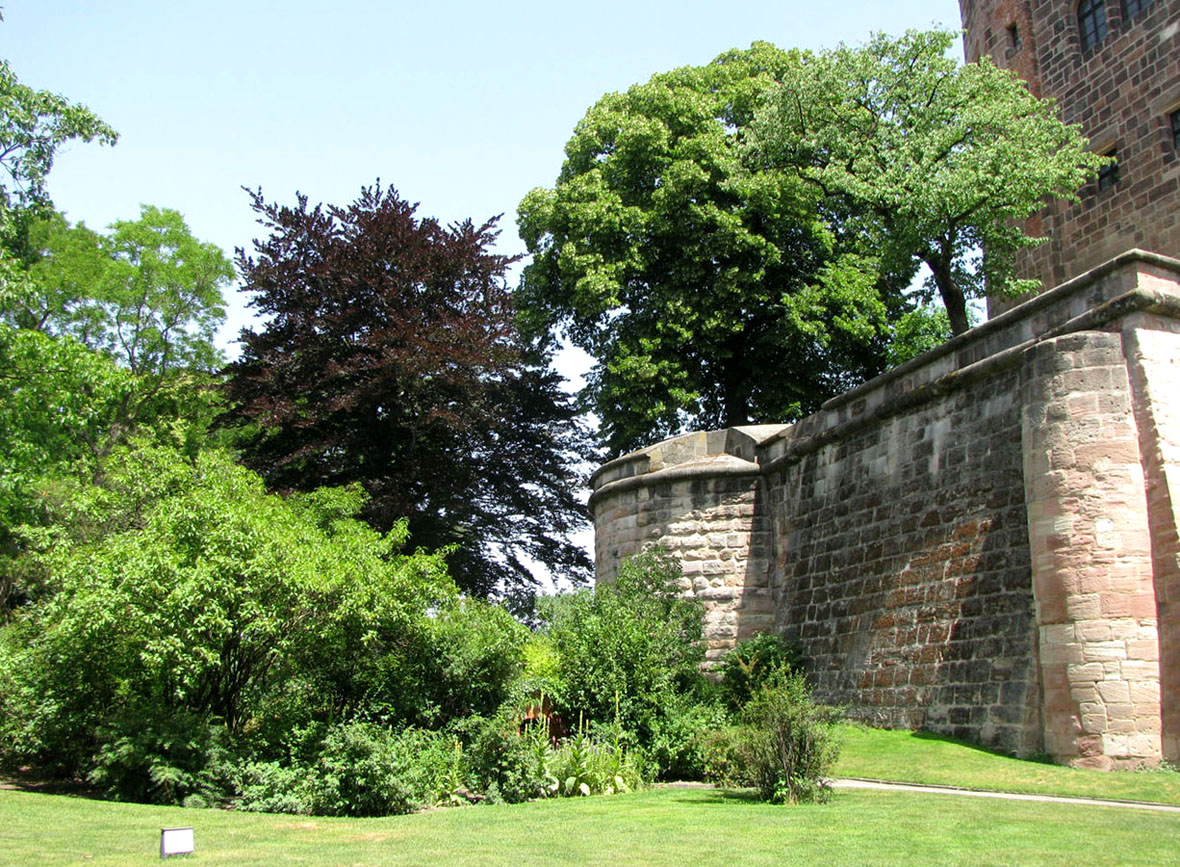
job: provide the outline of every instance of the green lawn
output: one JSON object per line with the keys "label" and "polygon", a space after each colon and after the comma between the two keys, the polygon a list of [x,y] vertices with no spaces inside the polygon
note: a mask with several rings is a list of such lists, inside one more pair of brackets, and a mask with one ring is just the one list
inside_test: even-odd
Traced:
{"label": "green lawn", "polygon": [[1090,771],[1021,760],[997,754],[970,744],[923,732],[891,731],[847,726],[842,729],[842,752],[835,774],[841,776],[956,786],[987,790],[1148,801],[1180,805],[1180,772]]}
{"label": "green lawn", "polygon": [[61,796],[0,791],[0,864],[92,864],[123,865],[158,863],[158,828],[192,824],[198,849],[193,864],[514,864],[528,863],[694,865],[799,864],[1157,864],[1173,862],[1180,833],[1180,816],[1114,808],[1003,801],[890,792],[842,791],[825,806],[780,807],[760,804],[717,790],[661,788],[631,795],[549,801],[524,805],[451,809],[410,816],[363,820],[319,819],[108,803]]}
{"label": "green lawn", "polygon": [[[514,864],[528,863],[693,865],[792,864],[1157,864],[1174,862],[1180,837],[1180,815],[1099,806],[1021,802],[897,792],[842,790],[825,806],[780,807],[755,803],[747,794],[696,788],[661,788],[625,796],[556,800],[523,805],[450,809],[410,816],[355,820],[250,814],[111,803],[72,797],[0,790],[0,864],[92,864],[125,865],[157,863],[160,827],[193,825],[198,850],[191,863],[354,865],[379,864]],[[989,789],[1180,803],[1180,773],[1083,772],[1003,757],[970,745],[928,735],[846,727],[838,774]]]}

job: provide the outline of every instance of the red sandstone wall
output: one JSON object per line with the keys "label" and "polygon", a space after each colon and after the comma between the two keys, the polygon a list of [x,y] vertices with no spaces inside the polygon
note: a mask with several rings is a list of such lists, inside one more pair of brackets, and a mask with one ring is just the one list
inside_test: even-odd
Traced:
{"label": "red sandstone wall", "polygon": [[963,390],[868,427],[790,462],[769,478],[776,532],[776,599],[780,631],[803,642],[819,694],[827,702],[854,706],[857,717],[889,727],[925,728],[1024,753],[1040,749],[1036,637],[1022,479],[1018,373],[1009,370],[977,390]]}
{"label": "red sandstone wall", "polygon": [[1163,755],[1173,762],[1180,758],[1180,533],[1180,407],[1170,398],[1180,377],[1180,323],[1159,316],[1142,314],[1132,318],[1124,329],[1124,351],[1129,362],[1141,451],[1143,457],[1159,632],[1159,652],[1161,660],[1162,736]]}
{"label": "red sandstone wall", "polygon": [[[1108,37],[1091,53],[1082,53],[1074,0],[961,0],[967,60],[990,54],[999,66],[1011,68],[1030,81],[1030,88],[1040,96],[1056,98],[1064,121],[1080,124],[1095,150],[1117,149],[1120,169],[1119,183],[1101,192],[1093,181],[1083,189],[1078,204],[1054,203],[1029,223],[1028,232],[1051,237],[1051,242],[1025,253],[1021,273],[1040,278],[1045,289],[1072,278],[1130,248],[1140,248],[1170,256],[1180,256],[1180,159],[1173,143],[1167,114],[1180,106],[1180,3],[1157,0],[1144,16],[1124,22],[1118,0],[1106,2]],[[1016,23],[1021,33],[1032,31],[1021,52],[1008,47],[1006,24]],[[992,305],[993,312],[1012,307],[1011,303]]]}
{"label": "red sandstone wall", "polygon": [[1175,757],[1180,718],[1180,490],[1180,404],[1174,396],[1180,357],[1180,261],[1130,252],[836,399],[796,425],[689,434],[604,465],[593,479],[599,580],[611,580],[620,559],[656,542],[672,549],[685,565],[685,590],[705,599],[713,658],[740,637],[770,626],[803,642],[819,696],[873,722],[946,732],[1022,753],[1044,748],[1061,760],[1102,767]]}

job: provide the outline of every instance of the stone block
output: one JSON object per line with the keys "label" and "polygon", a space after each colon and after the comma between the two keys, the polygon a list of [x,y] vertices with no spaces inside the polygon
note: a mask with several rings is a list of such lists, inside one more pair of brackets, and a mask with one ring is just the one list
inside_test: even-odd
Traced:
{"label": "stone block", "polygon": [[1105,676],[1105,670],[1100,662],[1088,662],[1081,664],[1070,664],[1066,666],[1067,675],[1070,683],[1097,682],[1104,680]]}
{"label": "stone block", "polygon": [[1083,657],[1088,662],[1103,662],[1113,660],[1127,659],[1127,651],[1126,644],[1121,641],[1094,641],[1083,644]]}
{"label": "stone block", "polygon": [[1152,760],[1158,759],[1161,754],[1161,741],[1159,735],[1154,733],[1140,733],[1127,736],[1126,743],[1126,755],[1131,757]]}
{"label": "stone block", "polygon": [[1127,682],[1119,680],[1105,680],[1097,683],[1096,689],[1103,702],[1109,707],[1113,705],[1130,703],[1130,686]]}

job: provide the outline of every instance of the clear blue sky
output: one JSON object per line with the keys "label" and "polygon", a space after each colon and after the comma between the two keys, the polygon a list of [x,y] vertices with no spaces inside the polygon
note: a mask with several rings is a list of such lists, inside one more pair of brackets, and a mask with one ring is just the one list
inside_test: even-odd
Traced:
{"label": "clear blue sky", "polygon": [[[141,202],[183,212],[195,235],[230,252],[259,234],[242,187],[261,188],[268,199],[289,202],[299,190],[315,201],[346,203],[378,178],[420,205],[419,213],[448,221],[504,214],[500,252],[523,252],[513,224],[517,204],[532,187],[552,185],[562,162],[564,145],[579,117],[601,96],[677,66],[706,63],[721,52],[759,40],[812,49],[863,41],[871,31],[960,25],[955,0],[890,0],[886,2],[734,2],[727,5],[697,0],[602,0],[587,4],[552,2],[438,2],[199,0],[1,0],[0,53],[26,85],[54,91],[90,107],[121,133],[114,149],[74,143],[59,158],[48,185],[58,207],[94,228],[137,216]],[[235,292],[223,341],[232,340],[247,317]]]}

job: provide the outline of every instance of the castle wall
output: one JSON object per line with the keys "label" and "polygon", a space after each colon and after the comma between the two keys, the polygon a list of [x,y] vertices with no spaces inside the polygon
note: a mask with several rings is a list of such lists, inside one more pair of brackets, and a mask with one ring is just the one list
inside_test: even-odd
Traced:
{"label": "castle wall", "polygon": [[1180,358],[1180,262],[1133,250],[826,404],[821,411],[791,426],[745,428],[686,435],[607,463],[592,479],[599,580],[611,580],[622,558],[657,543],[671,549],[685,565],[685,590],[706,600],[711,659],[742,638],[767,627],[803,643],[818,696],[874,723],[949,733],[1022,754],[1044,749],[1065,762],[1100,767],[1177,758],[1180,709],[1180,545],[1172,487],[1180,481],[1180,404],[1169,395]]}
{"label": "castle wall", "polygon": [[826,702],[851,706],[859,719],[887,727],[930,728],[1016,751],[1039,749],[1039,697],[1034,658],[1036,636],[1022,480],[1019,373],[1009,369],[989,378],[986,389],[958,389],[823,444],[788,454],[768,476],[775,532],[777,631],[803,644],[817,693]]}
{"label": "castle wall", "polygon": [[597,582],[614,581],[621,560],[655,544],[679,557],[684,573],[682,588],[704,602],[708,662],[713,662],[738,641],[773,628],[774,618],[770,588],[770,532],[760,466],[753,461],[757,435],[781,430],[782,425],[687,434],[611,463],[597,476],[599,486],[611,485],[611,495],[595,504]]}

